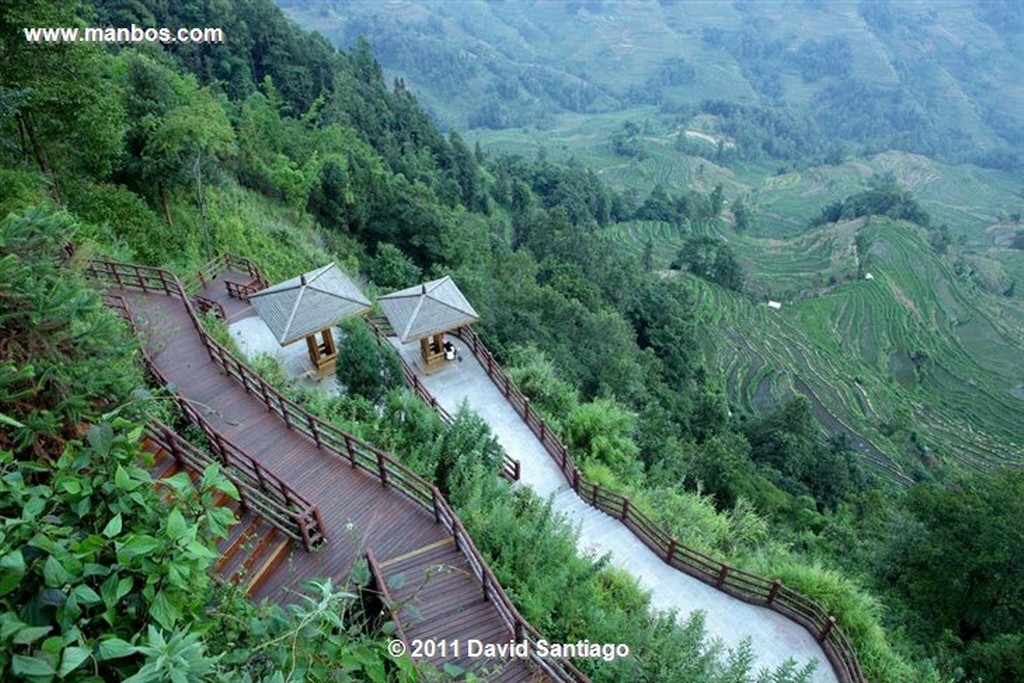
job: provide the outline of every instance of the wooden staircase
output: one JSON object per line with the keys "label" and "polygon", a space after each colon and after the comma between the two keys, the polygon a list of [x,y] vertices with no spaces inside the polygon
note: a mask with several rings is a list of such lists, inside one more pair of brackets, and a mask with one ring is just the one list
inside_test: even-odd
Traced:
{"label": "wooden staircase", "polygon": [[[217,545],[220,556],[213,568],[214,575],[219,581],[240,584],[249,596],[253,595],[278,566],[295,550],[292,546],[296,544],[257,512],[244,508],[240,503],[224,493],[219,493],[214,500],[214,504],[232,511],[237,521],[230,529],[227,537],[220,540]],[[153,454],[153,464],[149,469],[159,488],[161,481],[184,471],[194,483],[200,475],[192,470],[183,470],[180,463],[166,450],[148,438],[142,441],[143,449]]]}

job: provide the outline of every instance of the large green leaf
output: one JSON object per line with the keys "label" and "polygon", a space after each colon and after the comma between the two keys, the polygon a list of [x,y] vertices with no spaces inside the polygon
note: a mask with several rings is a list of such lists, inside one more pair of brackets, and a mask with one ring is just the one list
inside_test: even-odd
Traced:
{"label": "large green leaf", "polygon": [[102,532],[103,535],[108,538],[114,538],[121,532],[123,523],[121,513],[119,513],[112,517],[105,526]]}
{"label": "large green leaf", "polygon": [[57,558],[51,555],[45,562],[43,570],[46,586],[56,588],[60,588],[70,580],[71,576]]}
{"label": "large green leaf", "polygon": [[25,573],[26,569],[24,558],[20,549],[8,553],[0,559],[0,597],[4,596],[18,586]]}
{"label": "large green leaf", "polygon": [[113,443],[114,434],[110,424],[102,423],[104,424],[94,425],[89,428],[87,437],[90,445],[97,454],[102,456],[108,454]]}
{"label": "large green leaf", "polygon": [[61,664],[57,675],[63,678],[80,666],[89,658],[92,651],[88,648],[77,646],[72,646],[64,649],[61,659]]}
{"label": "large green leaf", "polygon": [[51,676],[55,674],[56,670],[52,662],[49,658],[42,655],[37,657],[29,657],[17,654],[12,657],[11,664],[11,669],[12,673],[18,676]]}
{"label": "large green leaf", "polygon": [[180,608],[169,599],[168,599],[165,591],[160,591],[154,598],[150,606],[150,615],[163,627],[168,630],[173,629],[175,622],[180,618],[181,614]]}
{"label": "large green leaf", "polygon": [[138,648],[123,640],[115,637],[100,642],[98,648],[98,657],[101,661],[120,658],[132,655],[138,652]]}
{"label": "large green leaf", "polygon": [[144,535],[130,535],[126,541],[118,546],[117,551],[117,560],[123,564],[127,564],[136,557],[150,553],[163,545],[162,542],[150,536]]}
{"label": "large green leaf", "polygon": [[13,643],[17,645],[26,645],[34,642],[45,636],[52,630],[52,626],[26,626],[18,631],[13,638]]}
{"label": "large green leaf", "polygon": [[177,509],[173,509],[168,517],[166,529],[166,534],[169,539],[176,541],[183,537],[188,532],[188,525],[182,513]]}

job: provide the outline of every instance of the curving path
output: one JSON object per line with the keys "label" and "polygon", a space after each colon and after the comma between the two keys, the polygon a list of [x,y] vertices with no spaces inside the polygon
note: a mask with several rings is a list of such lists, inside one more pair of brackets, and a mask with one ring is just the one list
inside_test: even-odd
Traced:
{"label": "curving path", "polygon": [[565,515],[569,522],[580,529],[580,550],[600,556],[608,553],[613,564],[636,577],[644,589],[650,591],[652,603],[657,609],[676,610],[683,616],[700,609],[705,613],[707,633],[730,647],[737,647],[744,638],[750,638],[757,668],[775,668],[791,658],[801,665],[812,660],[819,662],[811,680],[815,683],[837,683],[838,679],[816,640],[802,627],[770,609],[743,602],[667,565],[619,521],[590,506],[578,497],[548,453],[519,415],[493,383],[473,354],[463,349],[461,362],[449,364],[438,372],[425,374],[418,362],[419,348],[416,344],[401,345],[394,336],[388,338],[443,408],[453,414],[464,401],[489,424],[496,437],[508,454],[522,462],[521,483],[532,487],[542,497],[553,496],[555,510]]}
{"label": "curving path", "polygon": [[[227,373],[211,356],[178,280],[164,271],[135,265],[94,262],[89,273],[112,287],[108,294],[119,296],[130,313],[153,368],[191,406],[203,415],[210,439],[230,443],[319,509],[328,541],[311,553],[296,544],[281,550],[288,556],[267,569],[251,596],[285,605],[299,600],[298,586],[313,577],[331,577],[337,585],[344,585],[357,561],[368,548],[378,560],[376,569],[395,600],[400,635],[410,646],[414,639],[478,639],[486,643],[506,643],[525,625],[509,625],[497,584],[477,579],[479,560],[455,517],[445,526],[447,504],[435,497],[433,511],[409,494],[416,483],[395,464],[388,468],[388,455],[374,451],[381,475],[356,466],[358,450],[370,448],[345,435],[350,460],[327,444],[330,432],[318,431],[314,440],[294,423],[299,413],[280,414],[270,408],[269,389]],[[437,667],[452,661],[470,671],[484,665],[493,673],[487,680],[517,682],[587,680],[566,662],[508,657],[472,658],[464,651],[455,657],[428,651],[424,659]],[[315,418],[307,415],[311,429]]]}

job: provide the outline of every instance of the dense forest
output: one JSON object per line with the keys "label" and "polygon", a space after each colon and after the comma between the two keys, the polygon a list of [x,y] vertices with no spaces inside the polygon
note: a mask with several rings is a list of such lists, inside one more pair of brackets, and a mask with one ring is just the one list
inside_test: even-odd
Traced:
{"label": "dense forest", "polygon": [[[482,316],[479,331],[593,479],[623,493],[686,543],[781,580],[827,605],[853,639],[869,680],[1017,680],[1024,668],[1024,567],[1020,526],[1024,481],[1019,471],[964,474],[940,469],[903,489],[865,464],[846,440],[826,437],[801,396],[760,414],[732,411],[723,381],[698,350],[699,303],[687,283],[694,277],[736,292],[744,289],[743,272],[728,244],[695,231],[676,256],[677,276],[667,277],[646,259],[608,248],[599,231],[618,220],[654,220],[700,228],[723,220],[723,191],[652,189],[646,196],[610,189],[591,169],[535,158],[486,154],[454,131],[443,134],[399,77],[388,83],[366,39],[343,51],[295,26],[268,0],[187,3],[35,0],[0,10],[0,350],[0,508],[0,596],[5,679],[163,680],[187,661],[190,680],[323,679],[340,663],[358,680],[411,679],[418,674],[384,654],[381,634],[365,631],[348,587],[322,583],[290,614],[251,604],[210,580],[211,544],[230,522],[209,505],[214,491],[231,488],[211,470],[197,492],[186,486],[161,499],[140,462],[138,440],[147,414],[180,420],[142,375],[135,343],[73,267],[58,266],[62,246],[187,272],[223,250],[253,257],[277,280],[331,260],[383,291],[429,276],[452,275]],[[637,657],[617,664],[587,662],[587,673],[599,681],[802,680],[794,669],[758,679],[748,652],[724,653],[705,640],[700,616],[656,614],[632,578],[576,551],[573,532],[529,491],[514,491],[494,477],[496,454],[485,424],[466,411],[446,427],[384,370],[365,381],[348,377],[349,395],[332,399],[287,388],[310,407],[391,451],[444,489],[527,618],[547,635],[629,642]],[[27,45],[24,26],[132,24],[223,27],[231,39],[222,45]],[[883,188],[826,210],[856,217],[882,203],[893,220],[923,220],[911,198]],[[823,44],[798,57],[808,76],[842,77],[843,45]],[[342,353],[373,364],[366,333],[353,331]],[[669,84],[688,80],[685,64],[673,63],[661,77]]]}

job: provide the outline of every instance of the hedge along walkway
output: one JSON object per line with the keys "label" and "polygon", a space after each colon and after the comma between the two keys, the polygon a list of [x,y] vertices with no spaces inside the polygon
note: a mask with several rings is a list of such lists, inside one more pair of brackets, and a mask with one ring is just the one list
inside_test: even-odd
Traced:
{"label": "hedge along walkway", "polygon": [[388,338],[424,386],[445,410],[453,414],[464,400],[489,426],[508,455],[521,461],[521,483],[530,486],[542,497],[552,496],[554,509],[580,530],[579,539],[580,550],[599,556],[609,553],[611,563],[636,577],[644,589],[650,591],[653,606],[662,610],[676,610],[682,618],[697,610],[705,612],[707,633],[733,649],[750,637],[756,668],[776,668],[791,658],[801,665],[817,659],[818,665],[812,679],[816,683],[835,683],[839,681],[820,645],[809,632],[796,623],[771,609],[746,603],[672,567],[645,545],[620,521],[590,506],[578,496],[557,465],[519,414],[493,382],[470,350],[461,348],[461,362],[449,362],[442,370],[429,374],[424,373],[417,362],[419,347],[413,344],[401,345],[394,336]]}

